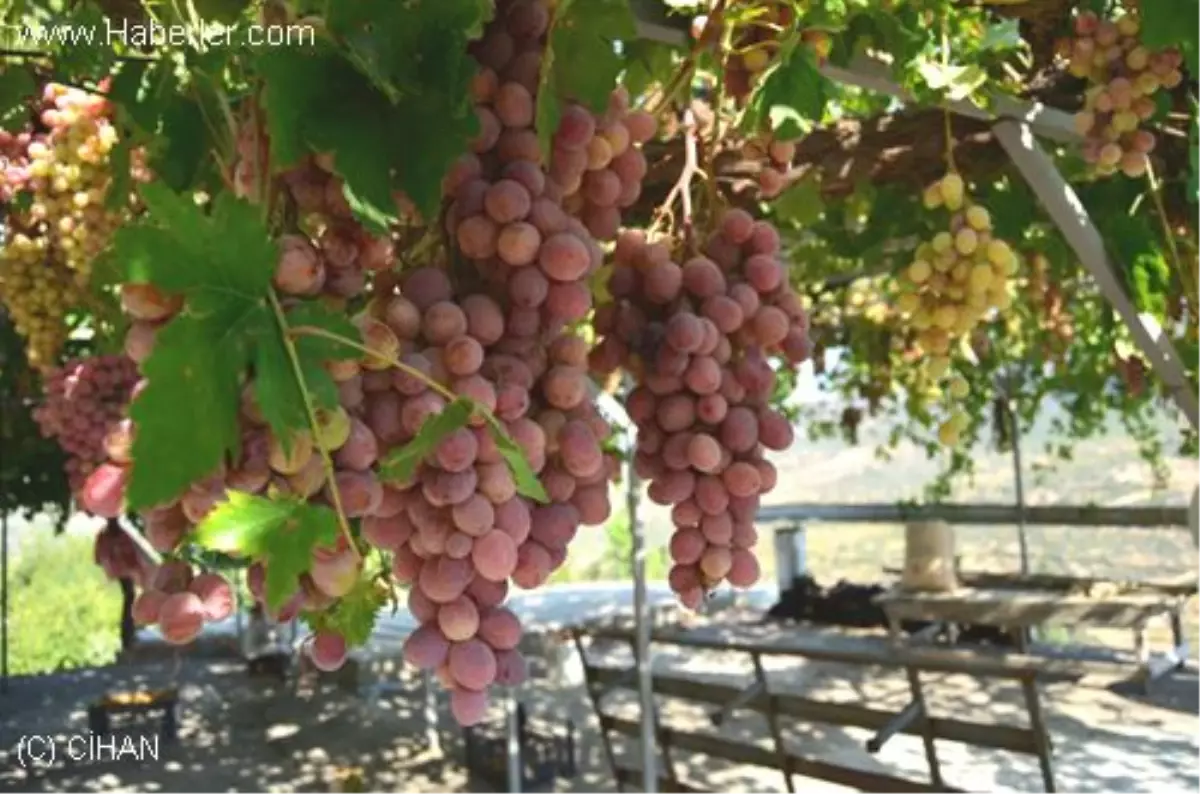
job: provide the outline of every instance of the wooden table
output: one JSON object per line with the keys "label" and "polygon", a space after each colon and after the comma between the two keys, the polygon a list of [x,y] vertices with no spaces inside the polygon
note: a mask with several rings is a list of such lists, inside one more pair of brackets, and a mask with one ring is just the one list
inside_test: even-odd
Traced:
{"label": "wooden table", "polygon": [[[1134,588],[1127,591],[1090,595],[1059,588],[1021,586],[959,587],[952,592],[920,592],[895,588],[876,597],[875,602],[885,611],[893,641],[900,642],[904,637],[900,622],[908,620],[929,621],[943,625],[972,624],[1000,627],[1013,631],[1019,651],[1028,652],[1028,630],[1048,622],[1076,626],[1091,626],[1134,631],[1136,661],[1147,685],[1168,671],[1183,665],[1187,657],[1187,647],[1182,635],[1181,611],[1186,594]],[[1150,653],[1146,624],[1160,616],[1171,620],[1174,647],[1156,658]]]}

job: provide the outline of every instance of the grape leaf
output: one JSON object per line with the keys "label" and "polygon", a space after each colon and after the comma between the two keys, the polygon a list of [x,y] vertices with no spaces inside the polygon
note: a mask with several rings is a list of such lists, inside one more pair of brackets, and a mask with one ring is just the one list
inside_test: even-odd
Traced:
{"label": "grape leaf", "polygon": [[194,0],[195,9],[203,22],[213,22],[230,23],[236,21],[251,4],[248,0]]}
{"label": "grape leaf", "polygon": [[0,124],[7,123],[15,118],[28,112],[24,104],[28,97],[36,94],[36,85],[29,71],[24,68],[13,65],[0,72]]}
{"label": "grape leaf", "polygon": [[820,218],[824,205],[820,182],[815,175],[809,174],[790,186],[770,203],[775,215],[780,218],[802,227],[815,222]]}
{"label": "grape leaf", "polygon": [[1197,59],[1200,34],[1200,5],[1193,0],[1144,0],[1140,5],[1141,27],[1141,43],[1152,50],[1163,49],[1169,47],[1178,47],[1185,56],[1186,65],[1194,78],[1198,70]]}
{"label": "grape leaf", "polygon": [[419,463],[434,451],[437,445],[448,435],[458,429],[466,426],[476,406],[472,400],[460,397],[444,408],[442,412],[426,419],[416,435],[410,442],[389,452],[380,462],[380,471],[383,479],[404,482],[411,480]]}
{"label": "grape leaf", "polygon": [[547,503],[549,498],[542,484],[526,458],[524,451],[510,436],[494,415],[485,414],[490,433],[501,455],[508,464],[513,473],[518,492],[522,495],[542,503]]}
{"label": "grape leaf", "polygon": [[389,599],[388,589],[385,583],[374,577],[361,576],[351,591],[336,602],[330,609],[320,612],[305,612],[300,616],[313,632],[331,632],[341,635],[350,647],[362,646],[367,642],[373,632],[378,614]]}
{"label": "grape leaf", "polygon": [[577,101],[596,112],[603,112],[622,68],[622,59],[616,48],[616,42],[636,38],[636,25],[627,0],[560,0],[554,10],[539,79],[536,114],[536,127],[543,150],[548,153],[562,114],[562,103],[568,100]]}
{"label": "grape leaf", "polygon": [[227,500],[216,507],[200,524],[190,536],[193,543],[203,548],[233,555],[263,560],[266,565],[266,582],[265,593],[267,606],[274,610],[282,606],[297,588],[297,578],[310,569],[313,548],[333,545],[339,535],[336,514],[329,507],[289,498],[268,499],[238,491],[230,491]]}
{"label": "grape leaf", "polygon": [[767,128],[783,140],[799,138],[812,124],[820,122],[828,99],[827,80],[818,69],[814,54],[805,46],[794,42],[785,46],[779,61],[767,71],[759,85],[750,98],[744,115],[743,124],[747,130],[756,131]]}
{"label": "grape leaf", "polygon": [[479,130],[469,88],[478,67],[467,51],[468,38],[478,33],[489,16],[491,4],[476,0],[423,0],[407,3],[366,0],[331,7],[328,23],[344,53],[326,41],[306,48],[269,48],[257,54],[257,68],[267,81],[265,105],[272,142],[272,158],[276,166],[291,165],[310,151],[335,153],[335,168],[345,183],[345,194],[357,219],[379,234],[397,217],[392,193],[400,190],[428,217],[437,213],[443,176]]}
{"label": "grape leaf", "polygon": [[172,500],[191,483],[215,469],[226,453],[237,450],[240,439],[237,420],[241,375],[252,357],[253,344],[273,320],[265,301],[277,256],[254,207],[223,193],[207,218],[198,206],[154,182],[141,190],[148,212],[141,222],[118,229],[107,259],[126,282],[152,284],[166,292],[184,296],[184,309],[160,332],[144,370],[148,383],[129,411],[138,429],[133,446],[134,463],[127,495],[130,511]]}
{"label": "grape leaf", "polygon": [[[286,346],[278,327],[273,325],[260,331],[255,348],[254,370],[255,374],[254,386],[256,399],[265,420],[277,438],[287,440],[295,430],[308,429],[308,412]],[[300,371],[315,408],[333,409],[338,403],[338,391],[332,377],[323,364],[327,360],[357,358],[359,354],[354,348],[318,337],[299,335],[293,342]],[[290,309],[284,316],[290,329],[304,327],[319,328],[357,342],[360,336],[350,320],[319,303],[309,302]]]}

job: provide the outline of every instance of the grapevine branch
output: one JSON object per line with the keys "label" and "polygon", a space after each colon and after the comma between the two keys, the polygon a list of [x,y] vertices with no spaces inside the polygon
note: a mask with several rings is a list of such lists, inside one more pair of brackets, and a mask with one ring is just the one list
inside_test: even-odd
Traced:
{"label": "grapevine branch", "polygon": [[697,146],[697,127],[695,115],[689,107],[684,113],[683,124],[685,136],[685,163],[679,177],[664,201],[661,208],[662,217],[669,217],[672,213],[671,208],[677,197],[680,201],[682,208],[682,220],[685,244],[690,253],[694,248],[694,231],[691,192],[691,181],[697,173],[703,175],[698,165]]}
{"label": "grapevine branch", "polygon": [[294,377],[302,395],[307,417],[313,436],[313,442],[321,456],[324,469],[330,485],[329,490],[340,528],[352,552],[361,560],[362,556],[355,542],[345,514],[336,480],[336,474],[331,455],[322,440],[316,416],[309,396],[309,391],[283,309],[273,289],[268,290],[269,300],[282,336]]}
{"label": "grapevine branch", "polygon": [[452,402],[460,398],[455,394],[446,387],[419,370],[391,356],[374,351],[362,344],[339,334],[314,326],[296,326],[289,329],[290,333],[295,336],[309,336],[327,339],[341,344],[383,361],[388,364],[425,383],[428,387]]}

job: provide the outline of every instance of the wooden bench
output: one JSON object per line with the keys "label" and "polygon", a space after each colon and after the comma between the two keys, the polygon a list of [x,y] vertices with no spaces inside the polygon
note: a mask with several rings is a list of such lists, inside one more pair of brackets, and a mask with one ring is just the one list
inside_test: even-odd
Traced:
{"label": "wooden bench", "polygon": [[174,741],[177,737],[177,729],[178,723],[176,711],[178,699],[176,689],[164,689],[166,690],[130,692],[110,692],[88,707],[89,732],[99,735],[110,733],[112,727],[111,720],[112,716],[152,714],[160,711],[159,735],[166,741]]}
{"label": "wooden bench", "polygon": [[[875,601],[885,610],[893,636],[901,641],[900,622],[907,620],[932,620],[948,626],[967,623],[994,626],[1012,631],[1019,651],[1040,653],[1051,649],[1031,646],[1028,640],[1029,629],[1049,623],[1078,627],[1089,626],[1132,631],[1134,638],[1134,663],[1146,688],[1156,679],[1186,663],[1189,651],[1183,635],[1181,612],[1188,598],[1197,594],[1195,576],[1160,582],[1125,582],[1044,574],[1024,575],[962,572],[958,577],[963,587],[947,593],[908,592],[897,589],[881,594]],[[1153,654],[1150,649],[1148,623],[1163,616],[1170,621],[1172,643],[1165,653]],[[1113,661],[1126,661],[1118,655]]]}
{"label": "wooden bench", "polygon": [[[748,654],[753,665],[754,681],[749,687],[703,682],[673,673],[653,671],[651,684],[656,695],[702,703],[718,709],[710,715],[716,727],[738,710],[764,716],[775,748],[771,750],[712,735],[691,733],[662,726],[656,707],[652,717],[662,758],[662,790],[694,790],[678,779],[670,753],[676,749],[781,771],[788,791],[795,791],[794,775],[823,780],[868,792],[953,791],[943,780],[936,742],[949,741],[1037,756],[1046,792],[1055,791],[1050,741],[1042,716],[1038,680],[1079,680],[1088,673],[1079,664],[1003,652],[897,647],[884,636],[858,636],[793,627],[761,626],[707,626],[694,629],[654,631],[651,641],[655,644]],[[898,712],[865,704],[834,702],[772,690],[761,659],[765,656],[799,657],[813,661],[906,670],[911,698]],[[914,780],[833,763],[794,753],[786,747],[779,724],[782,716],[794,721],[868,729],[876,732],[865,744],[866,752],[877,754],[894,735],[921,736],[930,780]],[[1020,682],[1029,720],[1027,728],[928,715],[921,673],[948,673]],[[639,722],[611,715],[604,707],[605,696],[616,689],[637,689],[636,667],[620,667],[594,662],[586,646],[599,640],[635,645],[632,630],[608,627],[576,630],[573,637],[583,663],[587,688],[601,728],[606,754],[619,786],[641,784],[641,771],[617,764],[610,732],[636,738],[641,730]]]}

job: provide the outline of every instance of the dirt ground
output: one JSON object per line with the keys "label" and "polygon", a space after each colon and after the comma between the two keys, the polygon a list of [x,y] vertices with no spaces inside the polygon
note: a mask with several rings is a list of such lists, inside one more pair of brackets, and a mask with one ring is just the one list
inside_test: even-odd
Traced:
{"label": "dirt ground", "polygon": [[[9,693],[0,696],[0,791],[336,791],[338,768],[361,767],[367,790],[423,792],[472,790],[464,770],[461,735],[449,717],[445,697],[440,697],[439,750],[428,746],[422,681],[397,666],[398,647],[393,645],[362,665],[357,683],[344,676],[305,677],[283,686],[249,678],[228,644],[208,643],[185,654],[150,647],[125,664],[67,674],[13,680]],[[1059,790],[1107,792],[1195,790],[1200,783],[1200,767],[1197,763],[1200,689],[1194,669],[1177,673],[1149,699],[1117,691],[1056,684],[1043,689],[1053,739]],[[58,763],[48,768],[23,769],[17,751],[23,736],[51,734],[62,740],[87,731],[86,705],[108,690],[177,686],[180,691],[180,740],[161,745],[158,759]],[[556,784],[564,792],[616,790],[572,651],[557,645],[558,662],[535,666],[546,673],[524,686],[521,696],[534,718],[563,730],[567,719],[578,727],[578,772]],[[876,756],[863,751],[864,731],[796,722],[785,726],[786,742],[810,756],[922,780],[928,775],[919,739],[896,737]],[[780,660],[768,666],[772,689],[799,691],[823,698],[901,707],[908,700],[904,678],[875,671]],[[974,791],[1040,791],[1036,759],[945,742],[939,748],[947,784]],[[1018,691],[960,676],[931,676],[927,683],[933,714],[961,714],[1024,725]],[[784,791],[781,773],[677,753],[671,756],[679,775],[717,791]],[[748,682],[749,661],[734,654],[673,653],[665,647],[655,658],[656,667],[736,684]],[[663,699],[660,704],[663,721],[672,726],[714,731],[706,714],[694,706]],[[766,742],[768,734],[762,718],[748,716],[728,722],[716,735]],[[632,694],[614,699],[610,708],[634,715]],[[825,786],[799,779],[801,790]]]}

